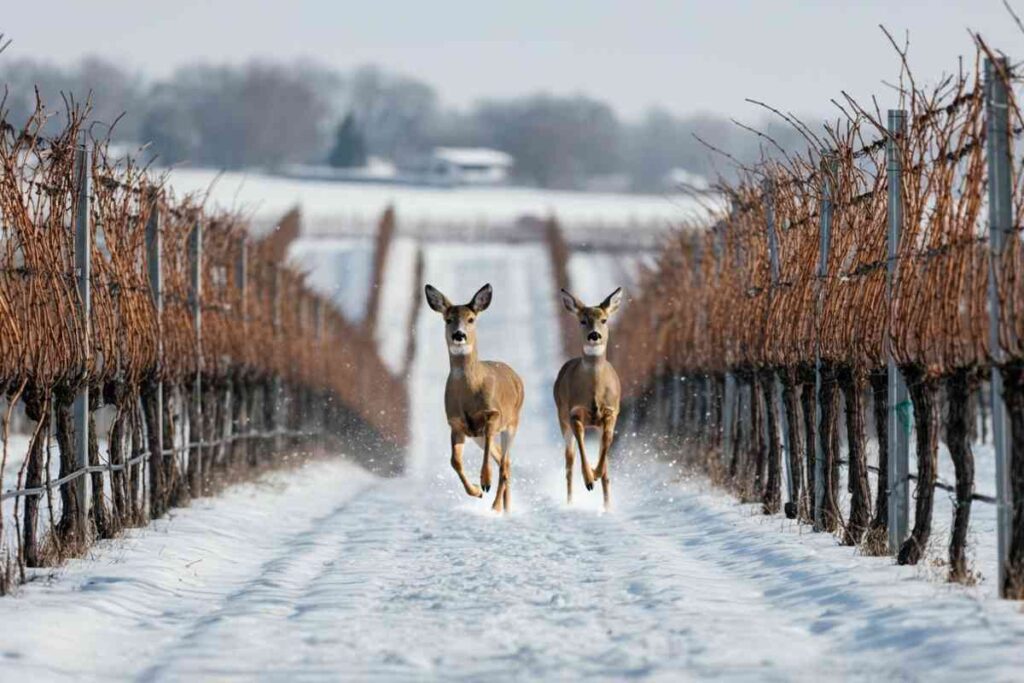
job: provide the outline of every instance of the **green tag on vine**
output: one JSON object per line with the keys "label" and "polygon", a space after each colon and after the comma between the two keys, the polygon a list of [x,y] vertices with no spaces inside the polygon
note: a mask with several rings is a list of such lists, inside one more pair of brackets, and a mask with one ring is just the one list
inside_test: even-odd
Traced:
{"label": "green tag on vine", "polygon": [[905,434],[909,436],[911,434],[913,426],[913,404],[909,399],[901,402],[896,405],[897,419]]}

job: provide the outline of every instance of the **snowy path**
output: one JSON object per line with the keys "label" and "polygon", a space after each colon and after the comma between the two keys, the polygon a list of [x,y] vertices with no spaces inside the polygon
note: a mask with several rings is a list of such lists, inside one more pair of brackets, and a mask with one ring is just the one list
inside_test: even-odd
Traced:
{"label": "snowy path", "polygon": [[[721,676],[731,680],[856,679],[1012,679],[1024,666],[1024,619],[1017,606],[980,598],[972,592],[929,582],[885,559],[859,557],[824,536],[797,535],[787,523],[760,517],[693,482],[676,481],[669,466],[622,459],[612,464],[614,512],[599,512],[600,493],[577,488],[578,505],[565,507],[562,461],[548,389],[557,365],[556,311],[544,252],[538,247],[473,248],[435,244],[427,251],[427,280],[455,299],[465,299],[486,280],[496,287],[493,308],[480,316],[481,355],[506,360],[522,373],[528,390],[523,427],[513,452],[513,515],[503,518],[488,513],[488,502],[465,497],[449,467],[441,394],[447,367],[439,316],[423,308],[412,392],[415,417],[411,475],[401,480],[379,480],[342,461],[316,463],[196,504],[147,530],[98,548],[93,558],[73,563],[50,585],[29,585],[20,598],[0,602],[0,681],[109,679],[152,681],[238,678],[276,680],[674,680]],[[468,471],[476,473],[480,458],[475,448],[467,454]]]}

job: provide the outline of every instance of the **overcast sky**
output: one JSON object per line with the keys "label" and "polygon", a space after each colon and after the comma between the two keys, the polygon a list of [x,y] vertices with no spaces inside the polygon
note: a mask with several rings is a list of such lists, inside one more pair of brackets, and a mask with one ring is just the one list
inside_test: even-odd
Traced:
{"label": "overcast sky", "polygon": [[[14,40],[7,56],[28,56],[66,63],[88,54],[104,56],[146,74],[161,75],[192,61],[239,62],[252,58],[282,60],[307,57],[341,69],[371,62],[432,82],[445,103],[463,107],[480,98],[540,92],[582,93],[611,102],[624,116],[635,117],[655,103],[679,113],[715,111],[733,115],[758,116],[743,97],[762,99],[802,113],[829,113],[828,100],[844,89],[859,97],[888,94],[882,80],[894,80],[899,62],[878,28],[880,22],[899,35],[910,31],[912,64],[920,81],[954,69],[958,55],[973,54],[967,28],[980,31],[988,41],[1012,55],[1024,56],[1024,38],[998,0],[879,0],[802,2],[794,0],[629,1],[587,0],[515,0],[510,2],[437,0],[391,1],[240,0],[152,2],[145,0],[11,0],[0,13],[0,30]],[[1012,0],[1023,13],[1024,0]]]}

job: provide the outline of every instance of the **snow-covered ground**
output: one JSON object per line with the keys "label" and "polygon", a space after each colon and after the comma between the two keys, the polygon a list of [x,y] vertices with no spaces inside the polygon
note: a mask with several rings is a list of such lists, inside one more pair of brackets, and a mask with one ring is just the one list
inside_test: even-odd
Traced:
{"label": "snow-covered ground", "polygon": [[338,306],[347,319],[354,322],[362,322],[367,314],[368,295],[372,277],[374,241],[369,237],[349,237],[311,240],[300,238],[290,245],[288,256],[299,269],[308,273],[308,283],[320,294],[327,297]]}
{"label": "snow-covered ground", "polygon": [[[505,359],[522,374],[527,388],[523,427],[513,448],[512,516],[496,517],[488,511],[489,501],[466,498],[450,468],[441,394],[448,369],[440,316],[422,306],[417,319],[418,350],[411,375],[413,430],[410,473],[400,479],[380,480],[340,460],[314,463],[194,504],[147,529],[96,547],[89,557],[23,588],[19,598],[0,600],[0,680],[185,680],[233,678],[275,680],[683,680],[709,677],[736,680],[884,679],[913,680],[1014,680],[1024,666],[1024,618],[1018,605],[993,599],[986,589],[966,589],[929,580],[927,569],[899,568],[888,558],[868,558],[776,517],[765,518],[638,449],[620,451],[611,464],[613,512],[600,512],[600,492],[576,487],[577,505],[565,506],[563,461],[549,392],[559,357],[557,303],[542,246],[430,244],[426,249],[426,280],[461,302],[487,280],[496,288],[492,308],[479,317],[481,357]],[[466,469],[475,476],[480,454],[470,446]]]}
{"label": "snow-covered ground", "polygon": [[627,298],[636,292],[643,266],[653,266],[654,255],[641,252],[633,253],[598,252],[578,252],[572,254],[568,260],[567,269],[574,294],[590,305],[595,305],[601,301],[617,287],[623,287]]}
{"label": "snow-covered ground", "polygon": [[180,168],[169,172],[169,183],[180,193],[210,191],[210,206],[242,210],[261,222],[275,221],[295,205],[301,208],[305,225],[319,232],[329,231],[332,225],[351,231],[370,233],[386,207],[394,204],[400,224],[427,223],[445,225],[468,224],[491,225],[510,224],[526,214],[542,219],[553,214],[567,227],[582,225],[594,230],[606,225],[617,228],[629,225],[661,230],[692,214],[703,213],[700,203],[684,195],[649,195],[555,191],[512,187],[470,187],[448,188],[383,185],[294,179],[257,173],[231,172],[221,173],[212,170]]}
{"label": "snow-covered ground", "polygon": [[419,302],[421,285],[413,280],[420,246],[416,240],[408,237],[397,236],[392,239],[385,263],[385,270],[379,300],[376,336],[379,353],[386,364],[396,375],[405,372],[405,358],[410,335],[414,333],[415,319],[413,305]]}

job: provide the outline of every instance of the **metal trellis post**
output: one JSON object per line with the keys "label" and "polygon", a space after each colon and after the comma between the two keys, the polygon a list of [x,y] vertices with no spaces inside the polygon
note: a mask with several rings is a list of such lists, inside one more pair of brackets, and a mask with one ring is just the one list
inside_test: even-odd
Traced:
{"label": "metal trellis post", "polygon": [[833,184],[838,165],[837,160],[832,153],[824,153],[821,167],[822,175],[819,240],[818,283],[816,297],[815,322],[815,413],[814,420],[817,430],[815,468],[814,476],[815,484],[814,517],[814,530],[820,532],[823,528],[824,480],[825,480],[823,439],[828,437],[823,432],[820,398],[822,384],[820,330],[824,291],[824,281],[828,274],[828,260],[830,248],[833,193]]}
{"label": "metal trellis post", "polygon": [[[281,326],[281,315],[280,294],[281,286],[279,269],[276,264],[271,266],[271,315],[275,341],[280,338]],[[273,431],[277,432],[281,430],[282,394],[282,381],[280,368],[272,379],[271,399],[272,407]],[[279,434],[274,436],[274,447],[275,455],[281,451],[282,442]]]}
{"label": "metal trellis post", "polygon": [[[733,404],[735,400],[735,378],[731,372],[726,371],[724,381],[724,390],[722,414],[722,456],[723,462],[730,457],[732,442],[732,436]],[[721,278],[722,264],[725,257],[725,223],[720,223],[715,227],[714,253],[716,261],[715,275],[717,280]]]}
{"label": "metal trellis post", "polygon": [[[909,404],[907,386],[893,358],[891,326],[886,332],[887,374],[887,437],[888,463],[887,474],[889,491],[888,504],[888,546],[891,553],[896,554],[907,536],[909,525],[909,449],[910,423],[905,418]],[[905,133],[907,112],[903,110],[888,110],[888,138],[886,147],[888,191],[888,209],[886,298],[889,309],[887,320],[891,321],[891,309],[899,243],[903,223],[902,184],[902,161],[899,144]]]}
{"label": "metal trellis post", "polygon": [[[162,253],[161,218],[158,193],[152,190],[148,198],[150,205],[150,211],[145,230],[145,242],[148,266],[148,278],[157,321],[157,364],[162,370],[163,358],[163,322],[162,318],[163,306]],[[159,449],[150,455],[152,467],[162,467],[164,431],[163,425],[164,413],[164,390],[162,380],[156,384],[156,428],[155,443],[159,443]],[[169,486],[171,482],[165,482],[165,486]]]}
{"label": "metal trellis post", "polygon": [[[90,284],[91,262],[91,153],[84,145],[75,152],[75,175],[77,199],[77,210],[75,218],[75,266],[84,344],[84,360],[87,364],[91,356],[92,341],[91,334],[91,289]],[[76,466],[81,471],[89,466],[89,382],[85,382],[75,399],[73,406]],[[89,476],[80,476],[77,483],[78,526],[84,533],[87,521]]]}
{"label": "metal trellis post", "polygon": [[1009,67],[1004,59],[997,62],[985,60],[985,92],[986,98],[990,249],[988,290],[989,300],[989,328],[991,352],[993,357],[991,373],[991,409],[996,470],[998,580],[1000,595],[1004,595],[1006,565],[1009,553],[1009,542],[1012,525],[1013,500],[1010,490],[1010,461],[1008,457],[1006,411],[1003,399],[1001,367],[1004,357],[999,338],[1000,305],[997,280],[1002,250],[1006,235],[1013,227],[1011,159],[1009,143],[1008,98],[1006,84],[1001,74]]}
{"label": "metal trellis post", "polygon": [[[202,349],[202,313],[201,308],[202,286],[203,230],[202,220],[196,219],[189,241],[190,275],[190,298],[189,303],[193,318],[196,349],[196,375],[194,380],[193,399],[195,407],[194,414],[198,422],[194,433],[200,434],[199,443],[189,450],[189,458],[196,458],[195,470],[201,478],[202,468],[202,447],[201,443],[203,434],[202,377],[204,363]],[[198,487],[202,489],[201,479]]]}
{"label": "metal trellis post", "polygon": [[[770,180],[766,180],[763,185],[763,194],[770,262],[771,285],[769,296],[769,301],[773,298],[781,280],[780,271],[779,243],[774,208],[774,186]],[[787,490],[787,500],[795,505],[797,503],[795,493],[795,486],[790,460],[791,447],[788,420],[782,398],[782,389],[781,380],[774,372],[772,378],[772,391],[773,399],[781,408],[779,426],[782,438],[782,471]],[[773,440],[776,435],[769,435]]]}

